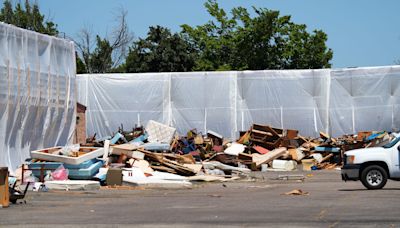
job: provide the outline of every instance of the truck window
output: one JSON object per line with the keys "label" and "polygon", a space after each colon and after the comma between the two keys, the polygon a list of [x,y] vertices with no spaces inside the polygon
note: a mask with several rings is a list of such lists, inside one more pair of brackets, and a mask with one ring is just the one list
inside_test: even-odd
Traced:
{"label": "truck window", "polygon": [[391,148],[392,147],[400,141],[400,137],[398,137],[396,138],[387,144],[383,145],[384,148]]}

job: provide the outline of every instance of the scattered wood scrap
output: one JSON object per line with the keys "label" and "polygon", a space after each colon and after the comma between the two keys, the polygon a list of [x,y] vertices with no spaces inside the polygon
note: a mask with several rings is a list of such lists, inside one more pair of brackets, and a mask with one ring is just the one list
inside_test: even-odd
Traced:
{"label": "scattered wood scrap", "polygon": [[303,196],[308,196],[309,194],[309,192],[302,191],[301,189],[297,189],[281,194],[284,195],[288,195]]}
{"label": "scattered wood scrap", "polygon": [[[174,171],[170,173],[175,173],[184,176],[192,176],[196,174],[196,173],[193,169],[189,168],[188,168],[177,162],[169,159],[166,157],[171,157],[171,155],[167,155],[148,151],[140,148],[138,150],[146,155],[144,157],[151,161],[156,163],[160,166],[163,166],[170,169],[168,169],[162,168],[166,171],[171,169],[175,170]],[[151,168],[157,170],[161,170],[156,168],[156,165],[152,165]]]}

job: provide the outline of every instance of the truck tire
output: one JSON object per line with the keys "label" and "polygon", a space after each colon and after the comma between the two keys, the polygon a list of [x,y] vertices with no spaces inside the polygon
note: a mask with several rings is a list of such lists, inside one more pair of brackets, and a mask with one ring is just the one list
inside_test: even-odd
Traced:
{"label": "truck tire", "polygon": [[364,186],[368,189],[372,190],[376,189],[380,189],[384,187],[387,182],[388,176],[387,171],[383,168],[381,166],[375,165],[371,165],[364,168],[361,173],[361,181]]}

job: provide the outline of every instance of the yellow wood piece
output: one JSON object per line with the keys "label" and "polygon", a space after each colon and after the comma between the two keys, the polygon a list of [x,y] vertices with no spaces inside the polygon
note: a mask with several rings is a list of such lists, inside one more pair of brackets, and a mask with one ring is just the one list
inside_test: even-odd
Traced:
{"label": "yellow wood piece", "polygon": [[8,207],[9,205],[9,196],[8,179],[8,168],[6,167],[0,167],[0,207]]}

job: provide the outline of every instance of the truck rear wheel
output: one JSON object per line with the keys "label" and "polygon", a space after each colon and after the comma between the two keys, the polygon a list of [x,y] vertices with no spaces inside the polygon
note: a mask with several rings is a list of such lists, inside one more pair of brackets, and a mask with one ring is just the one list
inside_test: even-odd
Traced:
{"label": "truck rear wheel", "polygon": [[361,175],[361,181],[364,186],[368,189],[380,189],[384,187],[387,181],[388,177],[388,175],[385,169],[380,166],[376,165],[370,165],[372,166],[368,166],[362,170]]}

